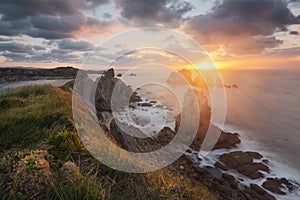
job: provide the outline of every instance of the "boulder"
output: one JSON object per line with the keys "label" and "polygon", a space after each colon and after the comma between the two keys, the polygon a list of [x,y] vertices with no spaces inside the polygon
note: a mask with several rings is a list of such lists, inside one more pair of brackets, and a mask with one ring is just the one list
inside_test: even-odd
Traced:
{"label": "boulder", "polygon": [[141,102],[142,100],[142,99],[138,94],[137,92],[133,92],[133,93],[130,99],[130,102]]}
{"label": "boulder", "polygon": [[222,132],[218,140],[218,141],[213,149],[213,150],[220,149],[229,149],[234,148],[242,141],[239,138],[239,134],[235,133],[231,134],[233,133]]}
{"label": "boulder", "polygon": [[270,172],[270,171],[269,167],[261,163],[251,163],[253,164],[245,165],[244,165],[238,168],[237,169],[238,172],[252,179],[256,179],[264,177],[263,173],[259,172],[261,171]]}
{"label": "boulder", "polygon": [[231,187],[231,188],[236,189],[238,189],[238,183],[236,179],[231,175],[224,173],[223,172],[222,177]]}
{"label": "boulder", "polygon": [[219,162],[217,162],[213,165],[216,167],[225,171],[228,171],[230,169]]}
{"label": "boulder", "polygon": [[237,151],[235,152],[228,153],[220,156],[219,159],[227,168],[231,169],[235,169],[240,173],[252,179],[255,179],[260,178],[265,176],[259,171],[261,171],[269,172],[270,171],[269,167],[262,163],[260,163],[254,162],[254,159],[261,159],[262,157],[263,156],[256,152],[247,152]]}
{"label": "boulder", "polygon": [[286,192],[282,190],[286,188],[289,192],[295,191],[296,187],[295,185],[285,178],[267,178],[267,179],[263,184],[262,186],[266,189],[274,193],[282,195],[285,195],[286,193]]}

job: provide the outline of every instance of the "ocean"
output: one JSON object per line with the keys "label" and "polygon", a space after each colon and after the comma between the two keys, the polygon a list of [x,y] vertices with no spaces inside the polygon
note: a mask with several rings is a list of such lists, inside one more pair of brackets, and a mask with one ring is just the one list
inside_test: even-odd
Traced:
{"label": "ocean", "polygon": [[[285,178],[300,183],[300,104],[300,70],[225,70],[220,72],[225,85],[237,85],[237,87],[226,88],[226,118],[223,130],[233,133],[239,133],[242,141],[237,149],[232,149],[232,151],[242,150],[243,151],[256,151],[263,155],[264,159],[268,159],[271,172],[265,177],[272,177]],[[154,98],[166,105],[174,108],[172,103],[176,98],[169,98],[167,94],[161,89],[152,85],[147,86],[138,92],[151,99]],[[202,161],[202,166],[213,166],[218,156],[229,151],[223,150],[211,151],[206,158]],[[283,196],[273,194],[277,199],[292,200],[300,198],[300,190],[294,192]],[[255,180],[246,179],[242,182],[247,185],[254,183],[262,185],[266,178]],[[138,75],[131,78],[142,82],[145,78]],[[232,175],[239,177],[239,175],[234,173]]]}
{"label": "ocean", "polygon": [[[300,183],[300,118],[300,70],[223,70],[221,73],[225,85],[231,85],[236,84],[239,88],[226,88],[227,104],[226,122],[224,127],[226,131],[239,133],[242,139],[242,143],[239,149],[259,152],[266,158],[270,160],[271,169],[274,176],[279,177],[285,177],[296,181]],[[62,85],[69,80],[59,80],[51,81],[41,80],[39,81],[32,81],[5,83],[0,84],[0,93],[8,88],[21,86],[31,84],[45,84]],[[149,91],[155,92],[152,86]],[[290,196],[293,200],[296,196]],[[161,102],[167,104],[169,101]],[[161,99],[169,100],[166,97]]]}
{"label": "ocean", "polygon": [[300,104],[300,70],[225,70],[221,72],[224,83],[228,85],[237,84],[239,88],[226,88],[227,102],[227,108],[225,128],[232,132],[239,132],[242,138],[248,142],[247,148],[261,153],[267,158],[275,162],[274,169],[277,169],[277,173],[287,176],[299,181],[300,177]]}
{"label": "ocean", "polygon": [[[263,70],[226,70],[220,71],[223,81],[225,85],[231,85],[236,84],[239,88],[226,88],[226,96],[227,106],[226,119],[224,128],[230,132],[238,132],[244,142],[243,148],[252,151],[258,151],[267,158],[275,162],[274,166],[280,174],[288,175],[300,183],[300,104],[300,70]],[[149,95],[153,98],[157,99],[166,105],[170,104],[174,108],[172,104],[174,97],[168,98],[166,94],[153,84],[143,88],[144,92],[138,91],[145,96]],[[158,79],[170,76],[164,69],[161,73],[154,72],[156,75],[143,74],[136,70],[137,76],[126,76],[129,81],[134,80],[137,82],[141,82],[145,81],[147,75],[151,79]]]}

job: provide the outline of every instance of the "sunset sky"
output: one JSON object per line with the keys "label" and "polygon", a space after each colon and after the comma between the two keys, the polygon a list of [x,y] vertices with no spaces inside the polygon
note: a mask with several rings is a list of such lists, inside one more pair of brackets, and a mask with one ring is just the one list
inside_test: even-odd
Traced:
{"label": "sunset sky", "polygon": [[[207,50],[219,68],[236,68],[240,69],[257,68],[274,68],[278,69],[293,68],[300,68],[300,0],[184,0],[180,1],[172,0],[1,0],[0,5],[0,67],[12,66],[43,67],[73,66],[79,67],[86,56],[99,44],[111,36],[131,29],[143,27],[162,27],[178,31],[191,37]],[[101,66],[101,59],[113,58],[116,54],[127,50],[126,40],[116,45],[116,52],[107,52],[104,48],[97,51],[98,61]]]}

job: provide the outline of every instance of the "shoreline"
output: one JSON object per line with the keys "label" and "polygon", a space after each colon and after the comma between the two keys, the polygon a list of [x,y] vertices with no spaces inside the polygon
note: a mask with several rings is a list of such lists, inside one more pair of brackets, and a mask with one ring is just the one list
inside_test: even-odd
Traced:
{"label": "shoreline", "polygon": [[[175,163],[179,163],[179,170],[190,178],[195,179],[202,182],[211,189],[216,190],[222,197],[226,198],[233,197],[236,195],[242,195],[247,196],[249,193],[255,197],[255,195],[260,195],[257,199],[262,199],[261,195],[267,199],[273,199],[269,195],[276,197],[276,199],[295,199],[295,197],[300,197],[299,184],[299,179],[297,185],[295,185],[295,189],[291,193],[284,195],[275,194],[262,187],[263,182],[268,178],[285,178],[290,179],[290,177],[279,174],[277,174],[275,169],[277,166],[277,171],[282,167],[289,167],[287,166],[280,166],[266,155],[267,152],[259,151],[255,149],[246,147],[253,147],[256,142],[247,140],[241,130],[236,130],[231,126],[232,130],[227,130],[225,126],[222,130],[226,133],[230,134],[239,133],[238,137],[241,141],[235,145],[237,147],[225,148],[221,148],[216,150],[212,150],[208,156],[211,160],[206,161],[204,158],[198,158],[196,151],[189,151],[192,153],[187,153],[184,155],[185,159],[181,159]],[[241,152],[250,151],[262,155],[262,158],[252,160],[253,163],[260,162],[264,163],[263,161],[267,158],[268,160],[266,165],[270,168],[269,174],[265,173],[262,174],[266,177],[255,180],[249,179],[239,173],[234,169],[223,170],[215,166],[219,156],[228,153],[235,152],[238,151],[243,151]],[[225,196],[222,196],[223,192]],[[243,181],[240,180],[242,177]],[[185,160],[189,159],[189,161]],[[189,172],[193,171],[193,173]]]}
{"label": "shoreline", "polygon": [[[207,156],[203,158],[199,158],[196,151],[185,154],[190,158],[194,165],[203,169],[207,169],[213,171],[212,176],[215,176],[215,173],[223,174],[225,173],[235,178],[240,188],[250,188],[253,184],[257,185],[268,192],[268,193],[276,198],[276,199],[293,200],[300,197],[300,178],[295,179],[291,173],[297,170],[288,166],[273,160],[267,155],[272,153],[271,152],[267,152],[256,150],[258,149],[248,148],[254,144],[258,144],[257,142],[251,141],[251,144],[242,136],[241,131],[234,131],[234,129],[229,130],[224,127],[224,132],[232,134],[238,133],[241,141],[237,146],[232,148],[226,149],[224,148],[212,150]],[[263,173],[264,177],[256,179],[252,179],[240,173],[234,169],[224,170],[214,165],[220,161],[219,157],[225,154],[232,153],[235,152],[251,152],[261,154],[262,158],[253,160],[256,162],[261,162],[265,163],[270,169],[270,173]],[[266,189],[262,185],[268,178],[279,179],[287,179],[294,187],[292,192],[290,192],[285,188],[278,188],[287,194],[277,194]],[[285,169],[289,173],[283,173]]]}

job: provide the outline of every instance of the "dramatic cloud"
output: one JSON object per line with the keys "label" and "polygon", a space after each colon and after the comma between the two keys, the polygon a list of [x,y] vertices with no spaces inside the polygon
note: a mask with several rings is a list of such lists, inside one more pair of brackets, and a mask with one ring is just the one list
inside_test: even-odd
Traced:
{"label": "dramatic cloud", "polygon": [[177,26],[182,20],[183,14],[184,14],[193,9],[193,5],[185,1],[169,0],[153,0],[149,1],[133,0],[115,0],[116,5],[121,11],[121,16],[131,21],[138,25],[146,26],[157,25],[162,25],[166,26],[173,27]]}
{"label": "dramatic cloud", "polygon": [[84,10],[92,8],[108,3],[108,0],[54,0],[27,0],[25,1],[12,0],[8,1],[0,1],[0,35],[13,36],[22,34],[31,36],[32,37],[36,37],[48,39],[56,39],[76,37],[79,32],[81,33],[92,31],[108,32],[111,28],[112,22],[102,21],[98,19],[91,17],[84,13]]}
{"label": "dramatic cloud", "polygon": [[0,37],[0,41],[2,42],[9,41],[13,40],[10,38],[4,38]]}
{"label": "dramatic cloud", "polygon": [[6,52],[2,52],[0,55],[4,57],[7,61],[14,62],[29,62],[27,61],[34,62],[43,62],[48,63],[59,62],[66,63],[64,62],[73,63],[81,63],[82,59],[81,55],[77,55],[70,52],[65,52],[57,51],[53,50],[55,51],[45,52],[33,52],[29,54],[21,53]]}
{"label": "dramatic cloud", "polygon": [[226,51],[235,54],[256,54],[261,53],[264,49],[269,48],[273,48],[283,43],[282,42],[282,41],[277,39],[274,37],[253,37],[251,38],[247,38],[238,42],[228,43],[230,44],[224,45],[225,52]]}
{"label": "dramatic cloud", "polygon": [[[236,54],[240,48],[240,53],[247,53],[244,50],[246,43],[250,49],[250,53],[258,52],[260,47],[261,50],[280,44],[280,42],[274,38],[270,38],[276,31],[287,31],[287,25],[300,24],[300,18],[293,15],[284,1],[274,0],[224,0],[223,3],[218,5],[211,10],[211,12],[205,15],[198,15],[186,21],[182,28],[186,32],[194,36],[201,44],[205,45],[210,49],[215,49],[221,46],[225,46],[229,50],[233,50]],[[262,44],[258,45],[259,41]],[[260,39],[256,40],[258,36]]]}
{"label": "dramatic cloud", "polygon": [[94,47],[95,46],[91,43],[86,41],[81,41],[67,40],[63,40],[59,42],[58,43],[58,47],[61,49],[71,50],[78,51],[89,51],[93,49]]}
{"label": "dramatic cloud", "polygon": [[289,56],[293,56],[297,55],[296,56],[300,55],[300,47],[296,47],[292,48],[278,49],[274,51],[273,50],[272,54],[277,55],[284,56],[282,55]]}
{"label": "dramatic cloud", "polygon": [[0,43],[0,51],[6,51],[16,53],[31,53],[37,50],[37,51],[41,50],[45,50],[45,48],[41,46],[24,44],[25,43],[10,42],[8,43]]}

